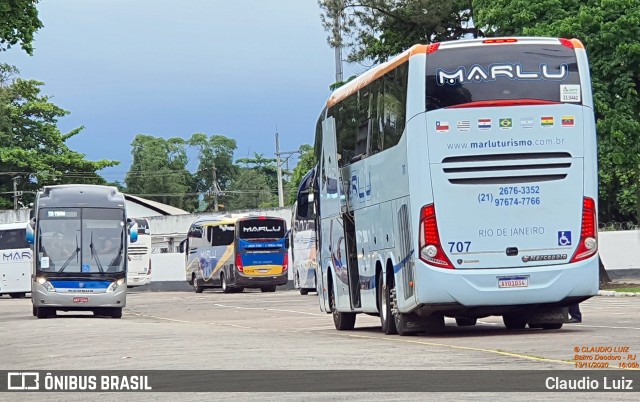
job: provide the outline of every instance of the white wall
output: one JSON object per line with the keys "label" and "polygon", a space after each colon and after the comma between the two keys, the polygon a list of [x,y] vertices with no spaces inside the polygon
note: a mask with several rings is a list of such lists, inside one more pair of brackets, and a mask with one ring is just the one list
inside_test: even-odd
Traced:
{"label": "white wall", "polygon": [[625,269],[640,268],[640,230],[632,230],[630,231],[613,231],[599,232],[600,254],[603,263],[606,269]]}

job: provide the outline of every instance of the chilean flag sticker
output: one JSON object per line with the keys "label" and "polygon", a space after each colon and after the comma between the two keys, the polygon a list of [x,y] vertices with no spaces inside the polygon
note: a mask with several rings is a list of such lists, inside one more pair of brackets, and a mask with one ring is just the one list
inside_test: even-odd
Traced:
{"label": "chilean flag sticker", "polygon": [[450,124],[446,121],[436,121],[436,131],[439,132],[448,132],[450,128],[449,125]]}

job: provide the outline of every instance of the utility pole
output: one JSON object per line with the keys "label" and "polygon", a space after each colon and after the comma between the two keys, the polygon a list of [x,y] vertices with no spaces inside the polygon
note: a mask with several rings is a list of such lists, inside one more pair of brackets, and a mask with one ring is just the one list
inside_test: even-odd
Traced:
{"label": "utility pole", "polygon": [[221,192],[221,190],[217,182],[217,170],[214,163],[212,170],[212,182],[211,191],[214,203],[214,211],[218,213],[219,209],[218,197]]}
{"label": "utility pole", "polygon": [[[282,163],[287,163],[291,156],[301,151],[280,152],[279,139],[279,135],[276,128],[275,138],[276,144],[276,158],[277,170],[278,192],[278,197],[279,207],[284,207],[284,200],[282,180]],[[281,155],[286,155],[285,161],[281,161]]]}
{"label": "utility pole", "polygon": [[17,210],[18,208],[18,197],[19,195],[17,189],[17,182],[19,178],[18,176],[17,176],[13,178],[13,184],[14,202],[14,209]]}
{"label": "utility pole", "polygon": [[277,130],[275,134],[276,148],[276,154],[275,152],[276,158],[277,170],[278,192],[278,196],[279,208],[284,206],[283,194],[282,179],[282,172],[280,159],[279,136]]}
{"label": "utility pole", "polygon": [[333,31],[335,47],[334,50],[335,59],[336,77],[336,82],[338,83],[343,81],[342,55],[341,52],[342,41],[341,34],[341,15],[344,9],[341,2],[340,4],[340,11],[335,14],[334,19],[334,24]]}

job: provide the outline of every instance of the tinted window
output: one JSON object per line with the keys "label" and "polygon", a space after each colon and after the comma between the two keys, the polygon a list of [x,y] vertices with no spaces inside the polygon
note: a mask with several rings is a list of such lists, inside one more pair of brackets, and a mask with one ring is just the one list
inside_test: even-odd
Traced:
{"label": "tinted window", "polygon": [[234,225],[220,225],[216,226],[212,226],[208,227],[210,242],[212,246],[220,246],[229,245],[234,242],[234,235],[235,231],[234,229]]}
{"label": "tinted window", "polygon": [[239,222],[239,238],[246,239],[280,238],[285,237],[286,227],[285,221],[281,219],[272,219],[269,218],[265,219],[257,219],[243,220]]}
{"label": "tinted window", "polygon": [[7,230],[0,231],[0,250],[5,250],[26,248],[30,248],[30,244],[26,240],[25,233],[25,229],[11,229]]}
{"label": "tinted window", "polygon": [[561,98],[561,85],[580,85],[575,50],[559,45],[489,45],[439,50],[427,56],[426,71],[426,100],[427,110],[431,110],[473,102],[491,100],[531,99],[560,102]]}

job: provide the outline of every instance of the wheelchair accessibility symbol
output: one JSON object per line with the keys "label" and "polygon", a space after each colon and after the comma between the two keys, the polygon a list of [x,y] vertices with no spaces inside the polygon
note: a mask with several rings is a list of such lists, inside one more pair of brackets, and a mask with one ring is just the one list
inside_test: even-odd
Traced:
{"label": "wheelchair accessibility symbol", "polygon": [[571,233],[571,231],[559,231],[558,234],[558,245],[561,246],[571,246],[572,242]]}

